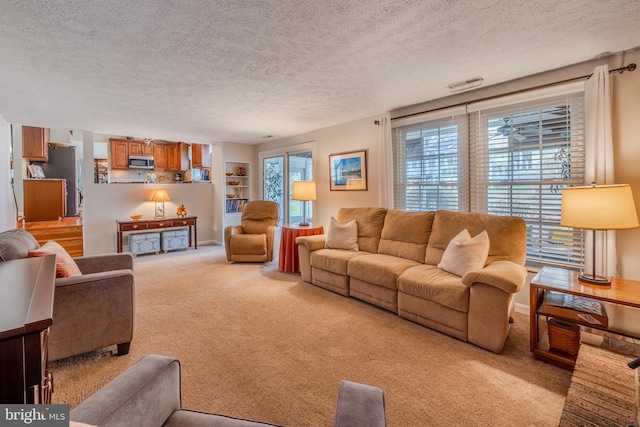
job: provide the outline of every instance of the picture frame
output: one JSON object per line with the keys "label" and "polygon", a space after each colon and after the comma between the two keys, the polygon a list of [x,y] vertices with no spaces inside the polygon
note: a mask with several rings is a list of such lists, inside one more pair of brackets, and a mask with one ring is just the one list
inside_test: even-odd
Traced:
{"label": "picture frame", "polygon": [[367,173],[366,150],[359,150],[357,151],[329,154],[330,180],[330,191],[365,191],[368,189],[367,184]]}
{"label": "picture frame", "polygon": [[32,165],[28,165],[28,169],[30,177],[36,179],[40,179],[45,178],[45,176],[42,167],[38,165],[36,165],[30,164]]}

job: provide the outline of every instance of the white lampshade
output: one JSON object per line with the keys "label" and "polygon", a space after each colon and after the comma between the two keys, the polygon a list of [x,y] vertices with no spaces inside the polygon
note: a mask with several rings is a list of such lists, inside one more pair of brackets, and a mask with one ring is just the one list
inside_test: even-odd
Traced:
{"label": "white lampshade", "polygon": [[294,181],[292,191],[292,199],[295,200],[305,201],[316,200],[316,183],[313,181]]}
{"label": "white lampshade", "polygon": [[592,230],[612,230],[638,228],[639,224],[633,196],[630,185],[623,184],[621,185],[611,185],[576,187],[563,188],[561,208],[561,225],[568,227]]}

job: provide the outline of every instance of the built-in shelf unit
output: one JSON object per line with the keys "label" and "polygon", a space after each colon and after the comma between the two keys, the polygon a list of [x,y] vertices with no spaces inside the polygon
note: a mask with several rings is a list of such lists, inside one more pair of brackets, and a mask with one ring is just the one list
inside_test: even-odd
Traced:
{"label": "built-in shelf unit", "polygon": [[225,174],[224,178],[225,182],[225,215],[240,215],[244,204],[249,201],[250,193],[250,164],[247,162],[225,161]]}

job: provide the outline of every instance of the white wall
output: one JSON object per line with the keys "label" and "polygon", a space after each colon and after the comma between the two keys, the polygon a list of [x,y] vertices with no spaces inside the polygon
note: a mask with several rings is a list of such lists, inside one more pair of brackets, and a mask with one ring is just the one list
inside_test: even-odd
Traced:
{"label": "white wall", "polygon": [[[11,172],[10,168],[11,160],[10,154],[11,140],[11,126],[0,114],[0,232],[16,227],[17,213],[15,206],[11,182]],[[19,160],[21,156],[15,157]]]}
{"label": "white wall", "polygon": [[[367,118],[310,132],[292,137],[261,144],[257,147],[257,152],[286,147],[291,147],[295,151],[295,145],[307,142],[315,142],[314,163],[314,175],[317,185],[317,199],[314,203],[313,222],[327,227],[331,217],[336,215],[338,209],[342,207],[378,206],[378,163],[381,158],[377,148],[379,128],[373,122],[379,118],[374,116]],[[354,151],[366,149],[367,151],[368,191],[331,191],[329,183],[329,154]]]}

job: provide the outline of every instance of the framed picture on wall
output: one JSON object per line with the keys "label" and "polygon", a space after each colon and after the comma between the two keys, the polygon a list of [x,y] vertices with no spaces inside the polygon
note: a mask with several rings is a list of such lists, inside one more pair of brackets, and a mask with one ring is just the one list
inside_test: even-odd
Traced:
{"label": "framed picture on wall", "polygon": [[366,150],[361,150],[352,152],[338,153],[329,155],[330,176],[330,190],[357,191],[367,191],[367,175]]}

